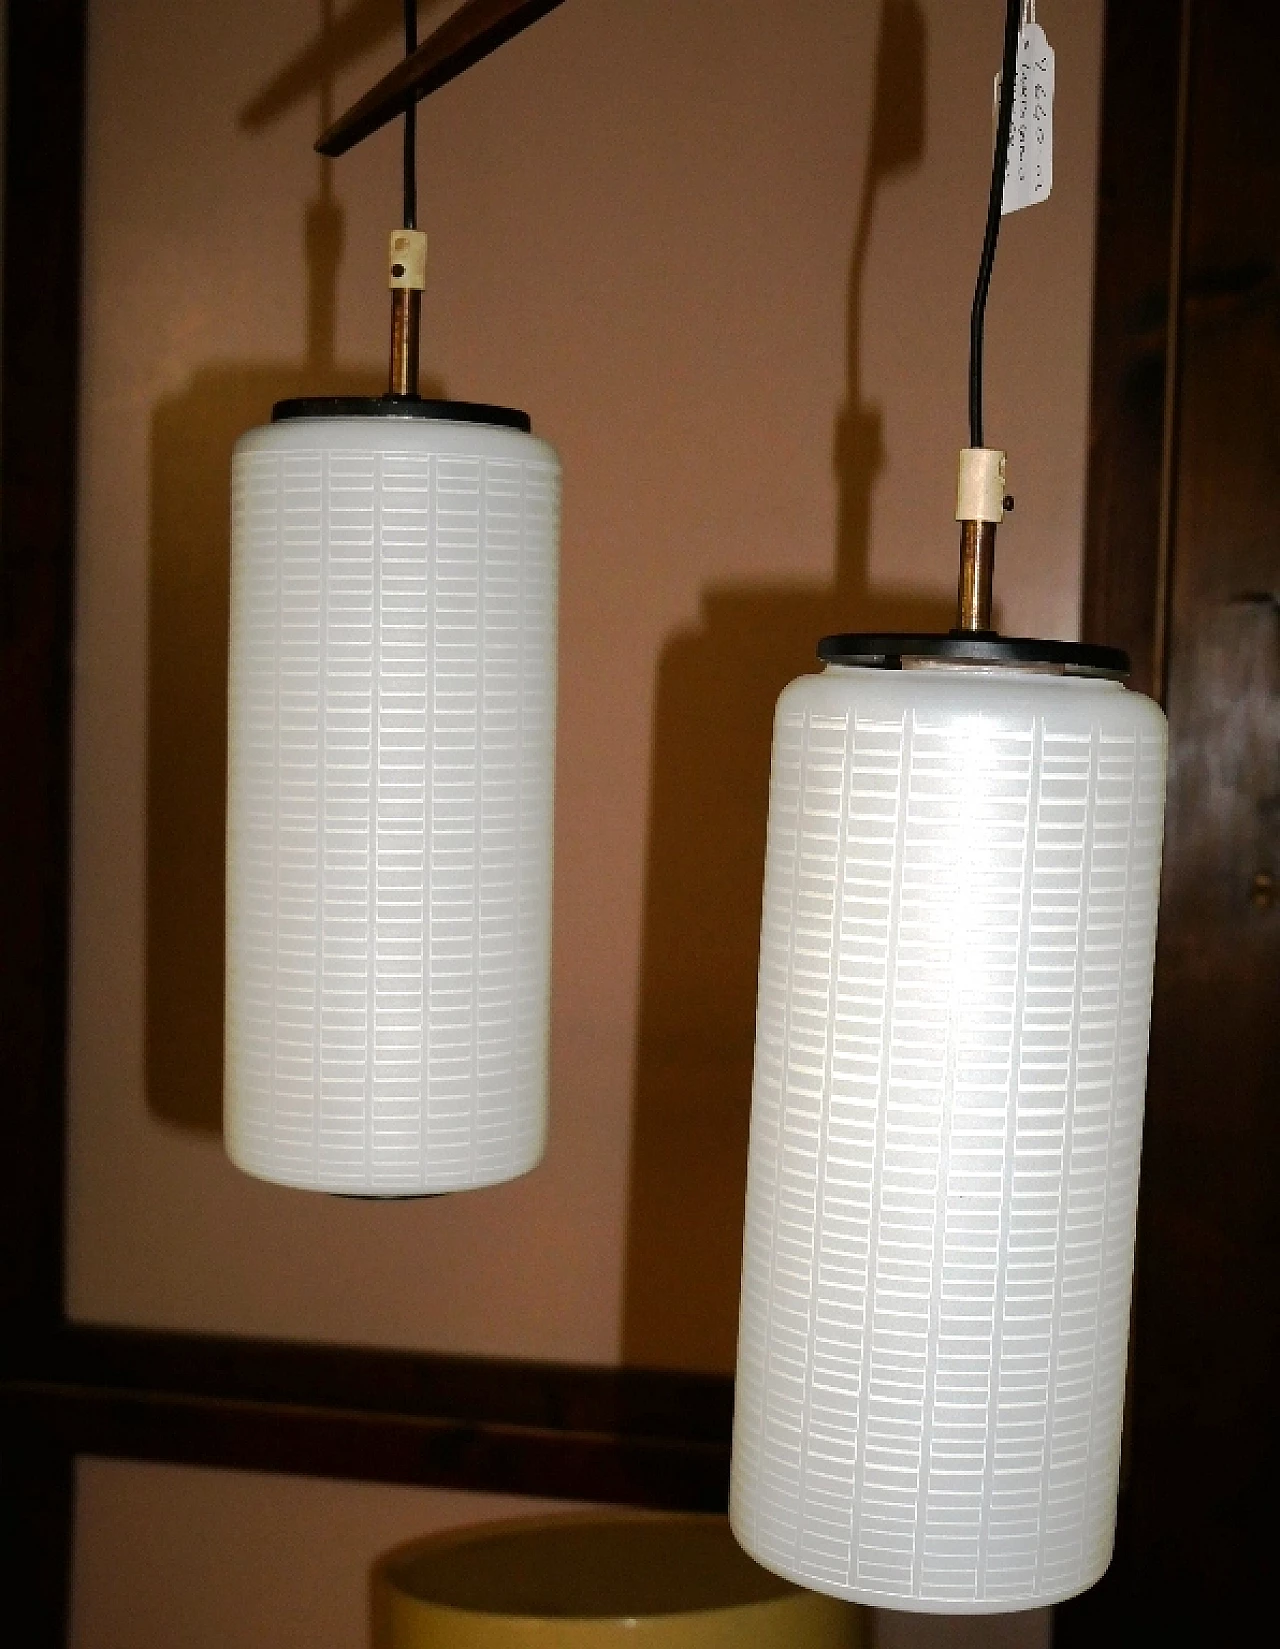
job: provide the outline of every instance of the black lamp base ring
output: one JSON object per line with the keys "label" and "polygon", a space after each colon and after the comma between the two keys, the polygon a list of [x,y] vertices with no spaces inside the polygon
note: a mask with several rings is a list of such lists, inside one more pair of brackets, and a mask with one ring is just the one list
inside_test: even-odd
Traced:
{"label": "black lamp base ring", "polygon": [[1130,659],[1123,651],[1109,647],[1047,639],[1003,637],[995,632],[951,632],[947,634],[858,633],[825,636],[818,644],[818,657],[825,663],[897,670],[916,660],[1010,667],[1047,667],[1068,674],[1123,680],[1130,674]]}

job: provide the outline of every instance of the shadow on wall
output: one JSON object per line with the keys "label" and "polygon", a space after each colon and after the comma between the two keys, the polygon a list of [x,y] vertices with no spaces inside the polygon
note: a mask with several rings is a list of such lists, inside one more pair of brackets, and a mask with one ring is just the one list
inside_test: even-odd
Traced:
{"label": "shadow on wall", "polygon": [[[151,429],[147,790],[146,1083],[148,1108],[169,1123],[200,1130],[221,1131],[224,980],[224,870],[230,467],[233,445],[244,431],[268,421],[275,400],[314,394],[372,395],[387,387],[383,369],[341,367],[334,362],[337,277],[344,240],[342,207],[332,198],[330,163],[321,161],[318,195],[305,209],[305,248],[308,290],[305,356],[301,363],[227,363],[196,371],[187,389],[156,404]],[[398,23],[398,9],[382,0],[366,0],[334,26],[331,0],[324,0],[319,39],[245,108],[240,124],[253,130],[280,116],[299,96],[320,92],[320,130],[332,119],[330,85],[334,72]],[[423,382],[423,395],[443,398],[443,385]]]}
{"label": "shadow on wall", "polygon": [[658,665],[625,1274],[623,1361],[635,1365],[727,1372],[735,1357],[761,899],[773,707],[780,691],[793,677],[816,670],[815,644],[822,635],[842,630],[945,631],[955,620],[952,606],[902,587],[871,588],[868,568],[872,494],[883,460],[882,412],[864,399],[860,381],[862,289],[878,192],[886,182],[918,168],[924,156],[926,27],[918,0],[887,0],[881,12],[868,162],[855,223],[848,287],[848,384],[832,442],[840,495],[835,579],[830,586],[723,587],[706,593],[698,626],[670,638]]}

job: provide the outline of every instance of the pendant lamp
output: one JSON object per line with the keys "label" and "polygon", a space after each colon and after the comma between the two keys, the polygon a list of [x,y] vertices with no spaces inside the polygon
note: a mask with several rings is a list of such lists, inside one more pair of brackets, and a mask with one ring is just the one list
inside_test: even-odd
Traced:
{"label": "pendant lamp", "polygon": [[[526,1172],[540,1160],[546,1135],[559,463],[521,411],[418,397],[418,333],[427,239],[415,226],[412,107],[405,134],[405,226],[391,234],[387,269],[393,304],[390,385],[385,397],[289,400],[239,442],[233,463],[227,875],[226,1146],[241,1169],[282,1185],[368,1196],[416,1195],[486,1186]],[[414,46],[414,0],[407,0],[407,46]]]}
{"label": "pendant lamp", "polygon": [[972,329],[971,444],[960,459],[961,572],[957,626],[949,635],[832,635],[818,645],[824,671],[789,685],[776,708],[769,806],[731,1483],[731,1525],[746,1550],[768,1568],[822,1592],[890,1609],[980,1614],[1048,1605],[1090,1587],[1108,1566],[1114,1534],[1165,788],[1166,731],[1160,708],[1123,685],[1129,661],[1110,648],[1000,637],[990,629],[994,536],[1004,514],[1005,454],[982,445],[982,336],[1008,152],[1020,3],[1009,0],[996,159]]}

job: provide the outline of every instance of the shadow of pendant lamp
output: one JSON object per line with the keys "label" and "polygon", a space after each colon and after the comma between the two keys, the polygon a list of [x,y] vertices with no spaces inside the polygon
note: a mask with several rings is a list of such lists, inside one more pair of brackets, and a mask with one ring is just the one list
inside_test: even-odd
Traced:
{"label": "shadow of pendant lamp", "polygon": [[[819,643],[824,671],[791,684],[777,705],[770,795],[730,1504],[736,1538],[765,1567],[817,1591],[891,1609],[980,1614],[1044,1606],[1088,1588],[1108,1566],[1114,1531],[1165,787],[1166,729],[1159,707],[1124,686],[1129,660],[1110,648],[998,636],[990,626],[994,546],[1005,509],[1005,453],[983,445],[982,360],[985,312],[1003,205],[1024,4],[1008,0],[993,176],[971,329],[970,442],[960,459],[961,574],[956,628],[944,635],[836,635]],[[346,482],[305,483],[296,502],[280,477],[298,423],[251,435],[240,464],[263,455],[263,480],[242,469],[238,544],[261,589],[237,594],[236,691],[241,698],[234,850],[250,890],[237,895],[237,1071],[250,1073],[233,1122],[238,1159],[296,1117],[298,1159],[316,1184],[316,1115],[350,1132],[353,1176],[376,1174],[380,973],[369,969],[381,932],[367,684],[378,663],[335,630],[330,657],[316,661],[316,595],[334,550],[308,549],[298,630],[280,621],[292,545],[369,543],[368,505],[348,529]],[[472,0],[320,140],[321,152],[340,153],[551,8],[556,0]],[[456,1021],[458,1136],[476,1128],[483,1063]],[[408,1157],[435,1126],[433,1077],[396,1089]],[[412,920],[402,950],[406,1060],[418,1058],[421,990]],[[539,447],[520,460],[537,476],[537,556],[549,555],[553,467]],[[334,422],[350,446],[309,447],[314,474],[358,451],[362,428],[429,428],[402,421]],[[472,932],[475,861],[463,850],[451,870],[460,932]],[[447,953],[458,1000],[483,1004],[463,966],[484,966],[484,947]],[[316,946],[339,967],[332,1019],[317,1019]],[[333,903],[318,912],[316,856],[333,819]],[[364,672],[335,706],[333,732],[317,734],[317,692],[345,692],[345,670]],[[423,902],[407,856],[387,901]],[[419,810],[405,833],[430,859],[437,842]],[[283,708],[297,657],[310,695]],[[355,786],[349,803],[318,795],[331,776]]]}
{"label": "shadow of pendant lamp", "polygon": [[[405,133],[405,225],[390,236],[387,274],[394,308],[388,394],[286,401],[238,443],[233,462],[227,877],[226,1145],[237,1166],[267,1181],[328,1192],[391,1197],[470,1189],[511,1179],[538,1163],[546,1135],[559,463],[520,411],[418,398],[418,338],[427,238],[416,228],[413,109]],[[417,17],[409,0],[405,21],[411,50]]]}

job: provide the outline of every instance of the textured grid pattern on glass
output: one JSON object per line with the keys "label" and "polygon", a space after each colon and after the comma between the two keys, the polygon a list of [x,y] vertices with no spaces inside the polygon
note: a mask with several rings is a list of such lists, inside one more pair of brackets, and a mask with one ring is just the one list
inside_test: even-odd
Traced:
{"label": "textured grid pattern on glass", "polygon": [[264,440],[237,455],[234,471],[228,858],[227,1123],[229,1150],[244,1169],[287,1184],[386,1195],[491,1183],[525,1171],[540,1156],[545,1130],[555,664],[555,585],[559,473],[552,462],[453,452],[272,447]]}
{"label": "textured grid pattern on glass", "polygon": [[956,703],[909,672],[837,696],[827,678],[807,678],[785,693],[776,722],[762,940],[732,1489],[734,1529],[760,1561],[821,1589],[897,1607],[993,1609],[1053,1600],[1087,1586],[1107,1564],[1113,1535],[1164,796],[1164,721],[1149,702],[1111,688],[1053,679],[1000,700],[999,683],[967,684]]}

